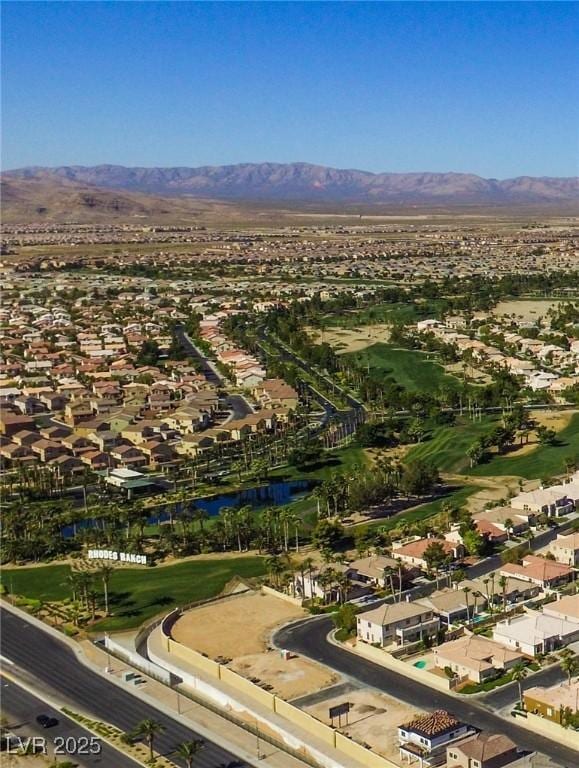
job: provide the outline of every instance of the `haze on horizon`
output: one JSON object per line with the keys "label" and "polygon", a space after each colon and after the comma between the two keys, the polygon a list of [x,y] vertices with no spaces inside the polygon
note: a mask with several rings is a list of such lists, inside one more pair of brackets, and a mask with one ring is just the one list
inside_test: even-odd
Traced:
{"label": "haze on horizon", "polygon": [[375,172],[459,172],[500,179],[522,176],[577,176],[579,107],[572,83],[579,80],[577,56],[577,3],[199,3],[6,3],[2,3],[3,87],[3,167],[115,164],[152,167],[221,165],[251,162],[298,162]]}

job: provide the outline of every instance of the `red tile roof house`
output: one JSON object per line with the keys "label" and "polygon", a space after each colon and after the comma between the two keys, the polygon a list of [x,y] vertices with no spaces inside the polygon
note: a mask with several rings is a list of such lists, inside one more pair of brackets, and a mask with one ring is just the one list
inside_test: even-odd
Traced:
{"label": "red tile roof house", "polygon": [[0,413],[0,434],[11,436],[22,430],[30,430],[35,428],[34,420],[28,416],[21,414],[10,413],[4,409]]}
{"label": "red tile roof house", "polygon": [[401,560],[405,563],[427,569],[428,565],[424,558],[424,554],[428,547],[434,542],[439,543],[443,548],[446,554],[454,560],[461,560],[466,555],[466,550],[462,544],[456,543],[434,538],[425,538],[409,542],[400,547],[392,549],[392,556]]}
{"label": "red tile roof house", "polygon": [[0,455],[4,461],[1,463],[4,465],[6,460],[7,461],[11,462],[11,466],[21,463],[25,463],[36,462],[38,457],[31,451],[30,447],[23,445],[18,445],[14,443],[8,443],[0,446]]}
{"label": "red tile roof house", "polygon": [[148,458],[143,453],[133,446],[126,445],[122,445],[111,450],[110,454],[120,466],[131,468],[131,467],[144,466],[148,464]]}
{"label": "red tile roof house", "polygon": [[459,720],[444,710],[437,710],[431,713],[419,716],[413,720],[398,727],[400,758],[401,762],[409,764],[417,760],[421,768],[434,765],[442,765],[445,760],[447,746],[455,742],[462,741],[466,737],[475,734],[475,729]]}
{"label": "red tile roof house", "polygon": [[95,471],[116,467],[116,463],[112,457],[108,454],[100,451],[88,451],[79,456],[81,462]]}
{"label": "red tile roof house", "polygon": [[505,735],[482,732],[447,747],[446,760],[448,768],[502,768],[519,759],[520,755],[517,745]]}
{"label": "red tile roof house", "polygon": [[575,572],[573,568],[567,565],[534,555],[525,555],[522,560],[522,564],[510,563],[501,566],[500,575],[511,576],[540,585],[543,588],[553,587],[567,583],[573,580],[575,576]]}
{"label": "red tile roof house", "polygon": [[67,450],[58,442],[42,439],[31,446],[33,452],[38,455],[43,463],[46,463],[59,456],[67,454]]}

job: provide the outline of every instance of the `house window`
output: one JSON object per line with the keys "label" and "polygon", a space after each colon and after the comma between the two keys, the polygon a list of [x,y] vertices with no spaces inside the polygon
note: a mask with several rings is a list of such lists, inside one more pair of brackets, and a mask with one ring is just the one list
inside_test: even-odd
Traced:
{"label": "house window", "polygon": [[452,759],[458,759],[458,755],[457,754],[453,752],[449,752],[449,757]]}
{"label": "house window", "polygon": [[551,707],[547,707],[547,715],[548,717],[552,717],[553,715],[553,708]]}

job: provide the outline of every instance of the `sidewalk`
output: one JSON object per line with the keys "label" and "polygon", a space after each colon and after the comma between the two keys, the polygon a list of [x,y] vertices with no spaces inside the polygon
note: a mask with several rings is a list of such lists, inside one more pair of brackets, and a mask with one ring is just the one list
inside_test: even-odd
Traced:
{"label": "sidewalk", "polygon": [[[239,756],[245,763],[256,768],[263,766],[270,768],[309,768],[307,764],[265,742],[260,741],[259,747],[255,736],[166,686],[94,645],[90,640],[75,641],[31,615],[12,605],[5,600],[1,600],[2,607],[15,614],[61,641],[71,649],[81,663],[94,672],[104,677],[133,695],[144,700],[170,717],[197,732],[204,738]],[[146,681],[137,687],[122,681],[122,674],[127,671],[137,673]]]}
{"label": "sidewalk", "polygon": [[[340,768],[362,768],[358,761],[338,749],[332,749],[322,740],[293,722],[274,712],[264,705],[223,681],[212,678],[202,672],[182,659],[177,659],[168,653],[159,626],[149,636],[149,648],[159,662],[166,661],[166,669],[177,668],[185,675],[189,675],[199,681],[200,687],[207,686],[212,688],[225,697],[233,700],[246,710],[236,711],[237,715],[253,725],[258,720],[264,731],[268,730],[272,736],[280,740],[284,737],[279,734],[287,734],[289,739],[307,744],[313,750],[324,757],[324,762]],[[266,728],[269,722],[270,728]],[[290,755],[286,758],[292,759]]]}
{"label": "sidewalk", "polygon": [[[82,655],[92,668],[96,668],[102,674],[106,674],[128,689],[134,691],[135,695],[149,698],[158,709],[193,728],[208,739],[237,754],[251,765],[272,768],[306,768],[306,764],[262,740],[258,744],[255,736],[188,698],[184,695],[147,676],[139,670],[111,655],[88,640],[84,640],[79,644],[82,649]],[[122,674],[128,671],[138,673],[146,682],[136,687],[122,682]]]}

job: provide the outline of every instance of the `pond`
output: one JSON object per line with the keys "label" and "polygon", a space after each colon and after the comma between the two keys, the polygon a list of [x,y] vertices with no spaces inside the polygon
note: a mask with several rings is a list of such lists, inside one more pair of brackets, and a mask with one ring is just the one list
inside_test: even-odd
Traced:
{"label": "pond", "polygon": [[[181,502],[169,505],[175,509],[176,519],[184,508],[193,506],[206,511],[210,517],[217,516],[223,507],[239,507],[247,505],[256,508],[273,505],[278,506],[285,505],[297,496],[305,493],[313,484],[307,480],[292,480],[290,481],[275,481],[266,485],[195,499],[191,502]],[[75,529],[100,527],[104,529],[106,524],[104,518],[90,518],[65,526],[61,531],[63,538],[70,538],[75,535]],[[148,520],[148,525],[155,525],[169,520],[168,504],[160,503],[151,514]]]}

